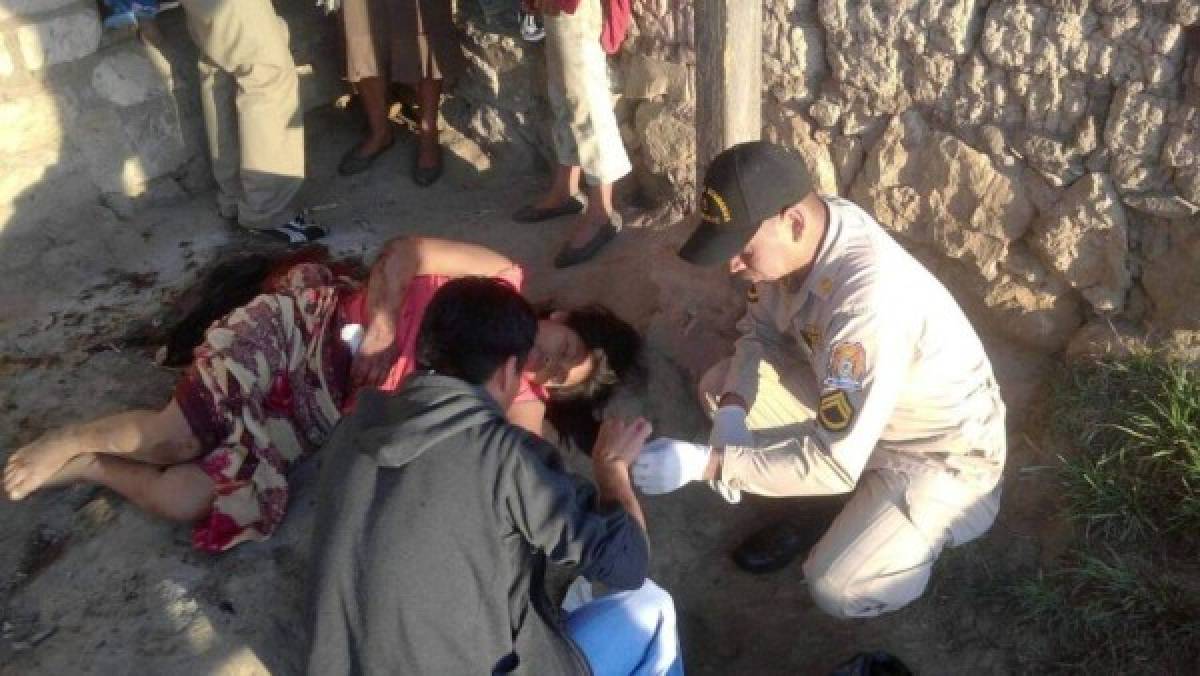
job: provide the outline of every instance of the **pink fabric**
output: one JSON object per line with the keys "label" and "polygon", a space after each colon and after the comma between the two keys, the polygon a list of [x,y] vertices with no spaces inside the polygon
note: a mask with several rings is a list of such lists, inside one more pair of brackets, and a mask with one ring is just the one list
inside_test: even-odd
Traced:
{"label": "pink fabric", "polygon": [[[413,278],[405,291],[404,298],[396,317],[398,357],[379,389],[386,392],[395,392],[416,366],[416,343],[422,318],[436,291],[453,277],[423,275]],[[346,298],[342,308],[343,324],[366,324],[366,291],[365,287]],[[524,378],[516,402],[546,401],[546,390]],[[522,289],[524,273],[520,266],[513,266],[494,277],[507,282],[519,291]]]}
{"label": "pink fabric", "polygon": [[625,38],[632,19],[632,0],[605,0],[606,8],[601,38],[601,44],[606,53],[613,54],[618,52]]}
{"label": "pink fabric", "polygon": [[[618,52],[625,38],[632,19],[632,0],[602,0],[604,12],[604,19],[601,37],[601,44],[606,53],[613,54]],[[581,0],[553,0],[560,10],[569,14],[574,14],[578,7]]]}

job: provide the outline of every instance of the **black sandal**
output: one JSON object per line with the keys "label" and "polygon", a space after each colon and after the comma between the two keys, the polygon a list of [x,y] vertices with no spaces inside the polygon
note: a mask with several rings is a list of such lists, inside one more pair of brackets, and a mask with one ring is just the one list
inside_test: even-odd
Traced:
{"label": "black sandal", "polygon": [[437,164],[432,167],[420,167],[419,162],[420,155],[419,151],[414,155],[412,177],[415,184],[421,187],[428,187],[434,184],[441,177],[443,170],[443,164],[440,147],[439,147]]}
{"label": "black sandal", "polygon": [[369,169],[376,159],[387,151],[395,144],[394,135],[393,140],[372,154],[366,155],[362,155],[358,153],[358,145],[351,147],[343,156],[338,166],[338,173],[343,176],[348,176],[364,172]]}
{"label": "black sandal", "polygon": [[571,196],[567,201],[557,206],[546,208],[539,208],[532,205],[526,205],[517,210],[512,216],[512,221],[523,223],[537,223],[567,215],[580,214],[584,208],[583,203]]}
{"label": "black sandal", "polygon": [[580,247],[573,248],[565,245],[554,259],[554,266],[559,269],[576,265],[590,260],[605,246],[617,236],[621,229],[622,225],[620,217],[615,213],[610,216],[610,220],[601,225],[594,236]]}

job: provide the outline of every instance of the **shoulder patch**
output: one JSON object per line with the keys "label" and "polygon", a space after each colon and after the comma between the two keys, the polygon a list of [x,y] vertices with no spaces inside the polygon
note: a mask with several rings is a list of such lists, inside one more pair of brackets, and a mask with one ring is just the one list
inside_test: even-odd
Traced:
{"label": "shoulder patch", "polygon": [[866,353],[861,343],[856,342],[840,341],[832,346],[828,363],[827,376],[823,383],[824,387],[850,391],[857,391],[862,389],[862,384],[866,371]]}
{"label": "shoulder patch", "polygon": [[833,432],[840,432],[847,428],[853,420],[855,414],[855,410],[845,391],[841,390],[833,390],[822,395],[819,403],[818,420],[822,427]]}

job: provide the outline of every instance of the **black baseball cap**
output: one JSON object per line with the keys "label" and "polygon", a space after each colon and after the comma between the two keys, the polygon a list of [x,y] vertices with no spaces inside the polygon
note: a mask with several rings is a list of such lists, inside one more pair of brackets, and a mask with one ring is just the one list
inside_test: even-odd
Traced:
{"label": "black baseball cap", "polygon": [[763,221],[776,215],[785,208],[802,200],[813,190],[812,180],[804,161],[797,155],[777,145],[763,141],[752,141],[735,145],[720,153],[711,163],[705,175],[700,202],[701,223],[679,252],[680,258],[701,265],[711,265],[727,261],[741,252]]}

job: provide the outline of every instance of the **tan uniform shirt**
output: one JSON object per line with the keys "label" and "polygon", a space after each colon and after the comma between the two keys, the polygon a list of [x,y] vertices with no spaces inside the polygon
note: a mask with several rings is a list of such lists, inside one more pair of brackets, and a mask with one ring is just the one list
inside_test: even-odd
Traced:
{"label": "tan uniform shirt", "polygon": [[757,298],[748,304],[725,388],[752,403],[757,393],[758,361],[773,353],[797,354],[814,381],[816,419],[803,426],[804,433],[773,445],[757,448],[725,448],[720,480],[730,487],[767,495],[831,494],[852,490],[865,468],[886,468],[906,472],[947,472],[989,491],[997,483],[1005,458],[1004,409],[983,344],[954,300],[941,283],[891,238],[873,218],[850,201],[824,197],[829,210],[828,228],[809,276],[798,283],[789,278],[756,286]]}

